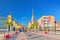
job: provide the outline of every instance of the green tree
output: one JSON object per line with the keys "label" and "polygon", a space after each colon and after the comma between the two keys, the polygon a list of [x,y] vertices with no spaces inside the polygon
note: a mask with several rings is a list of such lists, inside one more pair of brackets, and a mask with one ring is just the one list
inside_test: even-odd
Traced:
{"label": "green tree", "polygon": [[38,28],[38,22],[35,23],[36,29],[37,31]]}
{"label": "green tree", "polygon": [[44,31],[47,31],[48,27],[44,26]]}
{"label": "green tree", "polygon": [[4,24],[8,27],[8,31],[10,31],[10,26],[12,26],[14,24],[7,22]]}
{"label": "green tree", "polygon": [[30,29],[34,29],[34,24],[32,24],[30,28]]}

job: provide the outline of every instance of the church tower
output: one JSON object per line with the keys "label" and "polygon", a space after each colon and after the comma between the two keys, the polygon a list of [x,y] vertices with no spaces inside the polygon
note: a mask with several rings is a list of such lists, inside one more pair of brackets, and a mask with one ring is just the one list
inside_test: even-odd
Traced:
{"label": "church tower", "polygon": [[34,10],[32,8],[32,18],[31,21],[33,25],[34,23]]}
{"label": "church tower", "polygon": [[34,22],[34,10],[32,8],[32,15],[31,22],[29,22],[28,27],[28,29],[33,28],[34,24],[33,26]]}

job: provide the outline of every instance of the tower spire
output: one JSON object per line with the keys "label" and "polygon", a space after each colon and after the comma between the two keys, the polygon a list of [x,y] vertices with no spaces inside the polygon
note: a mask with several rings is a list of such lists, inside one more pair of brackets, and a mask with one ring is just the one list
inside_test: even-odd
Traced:
{"label": "tower spire", "polygon": [[33,25],[34,23],[34,10],[32,8],[32,20],[31,21]]}
{"label": "tower spire", "polygon": [[32,16],[34,16],[34,10],[32,8]]}

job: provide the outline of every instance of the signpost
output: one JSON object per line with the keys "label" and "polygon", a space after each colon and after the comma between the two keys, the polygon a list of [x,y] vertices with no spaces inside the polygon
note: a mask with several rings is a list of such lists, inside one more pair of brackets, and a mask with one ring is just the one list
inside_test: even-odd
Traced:
{"label": "signpost", "polygon": [[55,22],[55,35],[56,33],[56,20]]}
{"label": "signpost", "polygon": [[[23,26],[23,20],[28,17],[22,17],[22,28]],[[23,28],[22,31],[23,33]]]}

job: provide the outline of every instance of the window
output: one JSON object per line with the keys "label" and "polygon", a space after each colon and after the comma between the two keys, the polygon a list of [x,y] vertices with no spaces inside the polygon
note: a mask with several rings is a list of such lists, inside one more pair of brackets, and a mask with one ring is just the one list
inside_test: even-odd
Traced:
{"label": "window", "polygon": [[44,19],[49,19],[46,17],[44,17]]}
{"label": "window", "polygon": [[44,16],[44,20],[48,21],[47,20],[49,19],[45,17]]}
{"label": "window", "polygon": [[43,24],[46,25],[46,23]]}
{"label": "window", "polygon": [[46,22],[46,20],[43,21]]}

